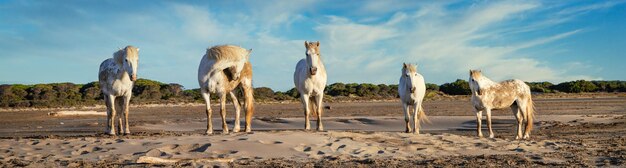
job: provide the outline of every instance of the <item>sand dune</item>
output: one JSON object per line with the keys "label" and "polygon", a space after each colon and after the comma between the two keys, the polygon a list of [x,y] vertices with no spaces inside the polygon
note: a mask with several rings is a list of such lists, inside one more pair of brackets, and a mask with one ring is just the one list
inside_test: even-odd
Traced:
{"label": "sand dune", "polygon": [[157,160],[149,163],[161,162],[168,164],[179,162],[188,162],[198,164],[226,164],[227,160],[259,160],[275,158],[286,158],[292,160],[298,160],[319,159],[327,157],[366,158],[404,158],[494,154],[508,154],[541,155],[542,153],[554,151],[556,147],[553,142],[545,141],[514,141],[499,139],[485,139],[447,134],[441,135],[417,135],[393,132],[336,132],[273,131],[269,132],[241,133],[215,136],[194,135],[184,136],[147,137],[125,139],[88,137],[82,138],[1,140],[0,146],[4,161],[9,161],[13,159],[22,159],[44,163],[59,160],[78,160],[95,162],[99,160],[112,160],[133,163],[146,163],[146,159]]}
{"label": "sand dune", "polygon": [[[285,159],[302,162],[323,159],[399,159],[404,160],[464,156],[503,155],[515,155],[532,160],[540,160],[544,162],[562,163],[567,162],[560,157],[552,158],[543,154],[554,152],[567,145],[567,141],[535,140],[522,141],[498,138],[492,139],[443,133],[439,135],[401,133],[401,118],[379,117],[336,117],[327,119],[327,127],[335,130],[326,132],[305,131],[299,130],[302,124],[299,118],[256,119],[255,124],[257,130],[273,130],[248,133],[234,133],[223,135],[205,135],[193,133],[185,135],[131,136],[111,136],[101,135],[93,137],[68,137],[37,139],[0,139],[0,160],[5,162],[26,161],[31,166],[55,164],[59,166],[71,162],[94,162],[105,161],[121,164],[137,164],[141,163],[156,164],[220,165],[272,159]],[[454,129],[467,129],[473,117],[455,116],[437,116],[430,119],[436,124],[425,125],[425,130]],[[562,121],[570,123],[613,122],[621,116],[588,116],[573,115],[569,116],[542,116],[543,120]],[[167,131],[185,131],[202,129],[203,122],[148,124],[137,127],[141,129],[163,129]],[[498,117],[496,127],[513,127],[507,117]]]}

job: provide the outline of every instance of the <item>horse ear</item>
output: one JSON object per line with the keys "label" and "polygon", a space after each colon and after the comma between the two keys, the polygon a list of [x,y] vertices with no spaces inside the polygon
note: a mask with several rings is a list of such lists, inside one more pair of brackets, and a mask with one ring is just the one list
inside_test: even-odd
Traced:
{"label": "horse ear", "polygon": [[403,68],[407,69],[406,68],[408,67],[406,63],[403,63]]}
{"label": "horse ear", "polygon": [[138,53],[140,50],[140,48],[137,48]]}
{"label": "horse ear", "polygon": [[308,42],[306,41],[304,41],[304,46],[307,47],[308,47]]}
{"label": "horse ear", "polygon": [[316,41],[316,46],[319,47],[320,43],[319,41]]}
{"label": "horse ear", "polygon": [[249,55],[252,51],[252,49],[249,49],[247,50],[248,52]]}

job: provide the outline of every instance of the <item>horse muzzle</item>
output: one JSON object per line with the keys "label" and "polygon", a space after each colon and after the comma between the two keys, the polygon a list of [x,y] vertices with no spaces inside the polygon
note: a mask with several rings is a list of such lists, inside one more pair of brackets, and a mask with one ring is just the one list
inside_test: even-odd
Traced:
{"label": "horse muzzle", "polygon": [[410,91],[411,93],[415,93],[416,89],[416,87],[411,87]]}
{"label": "horse muzzle", "polygon": [[314,67],[309,69],[311,74],[312,75],[316,75],[317,70],[318,69]]}
{"label": "horse muzzle", "polygon": [[131,77],[131,81],[136,81],[137,79],[137,75],[132,75]]}

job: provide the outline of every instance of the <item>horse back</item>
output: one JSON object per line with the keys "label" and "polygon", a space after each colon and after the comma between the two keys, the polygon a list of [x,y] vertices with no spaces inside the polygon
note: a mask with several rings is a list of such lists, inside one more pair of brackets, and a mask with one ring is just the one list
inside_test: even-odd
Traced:
{"label": "horse back", "polygon": [[493,108],[497,109],[509,107],[518,99],[525,99],[530,93],[529,88],[524,82],[519,80],[514,79],[510,80],[503,81],[494,86],[490,88],[489,94],[493,97],[491,104]]}

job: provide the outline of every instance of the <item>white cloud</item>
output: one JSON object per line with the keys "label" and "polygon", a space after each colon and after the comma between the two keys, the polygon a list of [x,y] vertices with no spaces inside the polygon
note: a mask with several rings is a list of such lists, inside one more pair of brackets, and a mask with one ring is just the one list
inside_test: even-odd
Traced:
{"label": "white cloud", "polygon": [[398,66],[401,62],[417,63],[421,72],[426,73],[427,82],[436,83],[449,82],[456,78],[466,79],[468,69],[482,69],[495,80],[501,80],[511,78],[517,78],[528,81],[547,81],[556,82],[575,79],[598,79],[591,76],[582,74],[573,74],[571,69],[555,67],[555,63],[551,64],[527,56],[523,50],[534,47],[544,45],[567,38],[583,31],[579,29],[511,43],[479,43],[494,37],[511,35],[506,33],[519,30],[513,27],[502,26],[522,21],[520,17],[541,8],[541,4],[530,2],[501,1],[501,2],[475,4],[470,8],[458,10],[453,12],[446,8],[446,4],[438,4],[423,7],[412,15],[407,15],[402,12],[397,12],[386,21],[380,23],[360,24],[350,19],[336,16],[331,16],[328,23],[316,27],[317,31],[324,36],[326,43],[331,49],[332,56],[338,58],[327,61],[334,73],[335,81],[395,83]]}
{"label": "white cloud", "polygon": [[[24,64],[35,61],[44,66],[47,62],[65,62],[75,66],[58,71],[81,77],[80,81],[92,81],[99,62],[110,55],[115,48],[128,44],[138,45],[141,49],[141,77],[167,82],[181,83],[189,88],[197,87],[195,75],[198,62],[207,46],[227,43],[254,49],[251,58],[253,64],[255,86],[268,86],[280,91],[292,88],[293,71],[298,60],[304,58],[303,40],[319,39],[322,45],[321,52],[329,73],[329,83],[342,82],[395,83],[399,75],[401,62],[417,63],[419,71],[426,76],[427,82],[434,83],[450,82],[457,78],[466,79],[468,69],[483,68],[485,73],[495,80],[514,78],[530,81],[550,81],[557,82],[576,79],[599,79],[589,74],[598,74],[600,68],[591,66],[584,62],[544,60],[543,55],[563,55],[568,50],[552,44],[589,32],[594,28],[575,27],[570,30],[556,30],[550,28],[570,22],[591,11],[606,9],[622,4],[626,1],[613,1],[574,6],[532,1],[480,1],[471,3],[452,1],[419,2],[411,1],[365,1],[357,5],[350,3],[319,3],[315,1],[254,1],[243,4],[225,2],[212,3],[207,6],[168,2],[131,11],[122,10],[101,14],[89,8],[70,10],[80,16],[81,22],[65,18],[43,17],[16,17],[13,21],[39,28],[34,34],[17,30],[0,30],[0,49],[5,49],[2,62],[7,73],[11,64]],[[47,81],[76,79],[46,74],[51,77]],[[538,51],[534,47],[552,46],[551,51]],[[63,13],[62,9],[50,8],[54,13]],[[48,47],[36,50],[32,50],[32,45]],[[7,58],[15,53],[26,56]],[[26,69],[22,76],[29,76]],[[232,4],[220,7],[220,3]]]}

